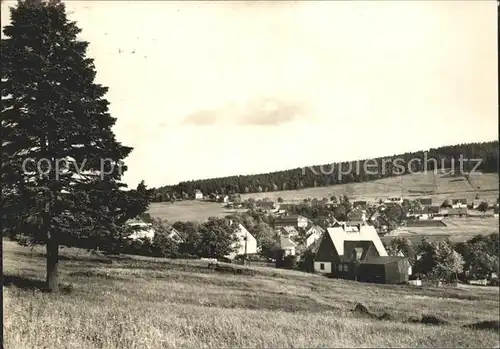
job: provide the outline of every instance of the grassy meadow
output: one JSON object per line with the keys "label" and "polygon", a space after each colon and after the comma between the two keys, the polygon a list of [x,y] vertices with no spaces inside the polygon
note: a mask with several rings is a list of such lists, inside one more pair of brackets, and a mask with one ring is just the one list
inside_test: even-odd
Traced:
{"label": "grassy meadow", "polygon": [[166,219],[173,222],[178,221],[192,221],[203,222],[209,217],[223,217],[238,210],[224,208],[222,203],[210,202],[195,200],[189,200],[185,201],[180,201],[173,203],[168,202],[156,203],[151,203],[148,211],[152,217]]}
{"label": "grassy meadow", "polygon": [[[287,201],[295,201],[307,198],[319,198],[346,195],[356,200],[378,201],[389,196],[401,196],[405,198],[430,197],[435,201],[440,203],[446,199],[459,198],[466,198],[472,201],[477,193],[484,200],[495,202],[498,196],[499,180],[498,174],[488,174],[476,173],[471,175],[469,181],[463,176],[452,176],[445,174],[429,172],[420,172],[373,181],[357,183],[341,184],[324,187],[308,188],[297,190],[279,191],[263,193],[256,193],[242,194],[242,199],[255,198],[267,198],[274,200],[280,197]],[[426,192],[432,192],[429,196]]]}
{"label": "grassy meadow", "polygon": [[[250,198],[268,198],[275,201],[279,196],[288,202],[300,201],[306,198],[318,198],[347,195],[354,200],[365,200],[374,202],[389,196],[401,196],[412,199],[419,197],[431,197],[435,203],[441,204],[445,199],[450,200],[454,198],[466,198],[471,202],[478,193],[481,200],[495,202],[498,197],[498,174],[482,174],[478,173],[471,175],[469,181],[462,176],[451,176],[443,174],[418,173],[378,180],[370,182],[343,184],[325,187],[308,188],[299,190],[244,194],[241,195],[243,200]],[[174,221],[203,221],[212,216],[224,216],[235,211],[224,208],[223,204],[190,200],[171,203],[152,203],[148,212],[153,216]],[[427,195],[418,191],[424,192],[429,190],[433,191],[433,195]]]}
{"label": "grassy meadow", "polygon": [[[374,285],[331,279],[316,275],[252,266],[253,275],[236,275],[210,271],[197,261],[186,262],[142,257],[117,257],[109,259],[76,249],[63,249],[60,269],[61,281],[70,291],[57,295],[37,291],[35,286],[43,280],[45,268],[43,251],[40,247],[33,250],[3,240],[4,280],[4,348],[28,349],[35,348],[68,349],[103,348],[110,349],[127,348],[214,347],[218,348],[261,347],[499,347],[499,334],[493,330],[473,330],[462,326],[485,320],[499,320],[499,289],[494,287],[416,288],[404,286]],[[440,326],[406,322],[409,318],[432,314],[448,323]],[[387,313],[384,320],[350,310],[360,301],[376,314]]]}
{"label": "grassy meadow", "polygon": [[476,235],[486,235],[499,232],[499,223],[498,218],[477,216],[475,217],[453,218],[446,218],[442,221],[447,225],[443,227],[408,227],[398,229],[381,238],[387,241],[397,236],[404,236],[415,242],[420,241],[423,236],[427,237],[430,241],[437,240],[443,240],[447,238],[456,243],[465,241]]}

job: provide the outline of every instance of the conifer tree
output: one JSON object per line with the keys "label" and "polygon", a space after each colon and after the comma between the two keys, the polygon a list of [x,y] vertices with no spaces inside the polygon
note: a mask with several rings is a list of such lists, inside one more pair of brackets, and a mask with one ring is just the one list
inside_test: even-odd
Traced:
{"label": "conifer tree", "polygon": [[3,233],[8,232],[11,236],[28,235],[32,244],[46,244],[47,258],[47,286],[50,291],[58,291],[58,260],[60,245],[72,246],[83,243],[88,248],[111,248],[118,245],[126,231],[123,227],[126,220],[144,212],[147,208],[150,194],[143,183],[135,190],[125,190],[126,186],[119,181],[126,169],[123,161],[133,149],[118,142],[112,130],[116,120],[109,113],[105,95],[108,89],[95,82],[96,70],[92,59],[86,57],[87,43],[76,38],[81,31],[67,16],[64,4],[57,0],[43,1],[27,0],[10,9],[11,23],[4,28],[5,39],[1,40],[2,111],[1,116],[2,160],[1,168]]}

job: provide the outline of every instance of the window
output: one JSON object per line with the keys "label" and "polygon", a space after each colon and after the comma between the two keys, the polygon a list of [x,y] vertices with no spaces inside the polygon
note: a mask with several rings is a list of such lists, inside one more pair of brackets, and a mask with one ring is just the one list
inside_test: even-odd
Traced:
{"label": "window", "polygon": [[348,265],[346,264],[344,264],[344,271],[347,272],[348,272]]}
{"label": "window", "polygon": [[325,269],[324,264],[325,263],[320,263],[320,270],[324,270]]}

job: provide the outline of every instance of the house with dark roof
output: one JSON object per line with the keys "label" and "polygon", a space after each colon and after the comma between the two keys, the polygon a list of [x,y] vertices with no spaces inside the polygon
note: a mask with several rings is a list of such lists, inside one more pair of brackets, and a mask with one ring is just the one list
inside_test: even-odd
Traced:
{"label": "house with dark roof", "polygon": [[258,202],[258,207],[265,211],[270,212],[275,212],[279,211],[280,207],[280,204],[272,201],[262,201]]}
{"label": "house with dark roof", "polygon": [[372,253],[376,256],[387,256],[387,253],[374,227],[363,222],[336,222],[333,227],[327,228],[325,233],[321,239],[321,243],[318,249],[315,261],[315,271],[322,273],[330,273],[335,269],[335,265],[341,263],[344,252],[344,246],[346,241],[348,249],[352,247],[351,243],[355,242],[359,244],[367,249],[366,253]]}
{"label": "house with dark roof", "polygon": [[357,207],[361,208],[365,208],[367,205],[367,201],[359,200],[355,201],[354,201],[352,206],[354,207],[352,208],[357,208]]}
{"label": "house with dark roof", "polygon": [[417,200],[419,201],[421,205],[425,207],[428,206],[432,206],[432,198],[418,198]]}
{"label": "house with dark roof", "polygon": [[374,227],[362,222],[338,222],[334,227],[328,228],[317,248],[314,264],[314,270],[329,276],[366,282],[393,283],[398,283],[407,281],[409,277],[409,261],[403,257],[389,257]]}

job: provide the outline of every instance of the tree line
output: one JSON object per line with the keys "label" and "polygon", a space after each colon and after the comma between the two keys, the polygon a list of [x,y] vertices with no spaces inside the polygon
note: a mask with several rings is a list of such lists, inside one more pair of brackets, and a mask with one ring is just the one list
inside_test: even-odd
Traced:
{"label": "tree line", "polygon": [[401,251],[408,259],[413,268],[413,273],[424,279],[457,280],[488,279],[495,273],[498,279],[499,269],[499,238],[500,234],[497,232],[486,235],[477,235],[464,242],[453,243],[448,239],[439,242],[435,241],[431,242],[424,238],[414,245],[407,237],[396,237],[388,242],[384,242],[388,254],[395,256]]}
{"label": "tree line", "polygon": [[[248,193],[267,192],[326,186],[338,184],[355,183],[371,181],[412,172],[416,172],[425,170],[430,171],[437,169],[448,169],[453,168],[456,172],[461,170],[459,161],[461,157],[470,161],[463,161],[463,171],[481,171],[485,173],[498,173],[499,165],[499,141],[470,143],[432,148],[427,151],[409,152],[397,155],[363,160],[322,165],[254,175],[242,175],[181,182],[175,185],[159,187],[154,189],[153,202],[161,202],[194,198],[195,191],[200,190],[206,195],[213,193],[218,194]],[[478,167],[474,169],[477,162],[470,159],[481,159]],[[389,161],[401,158],[400,162]],[[365,171],[364,163],[369,164]],[[340,175],[340,170],[347,174]]]}

